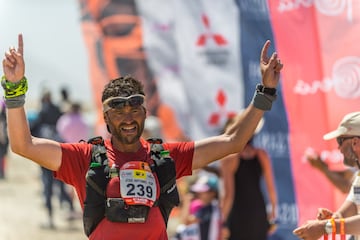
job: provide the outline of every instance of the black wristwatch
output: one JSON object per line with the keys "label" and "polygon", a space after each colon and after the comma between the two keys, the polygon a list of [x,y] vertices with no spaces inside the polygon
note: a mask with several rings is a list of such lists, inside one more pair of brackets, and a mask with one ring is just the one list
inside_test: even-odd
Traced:
{"label": "black wristwatch", "polygon": [[276,94],[276,88],[269,88],[262,86],[264,85],[258,84],[256,86],[256,91],[272,96],[275,96]]}

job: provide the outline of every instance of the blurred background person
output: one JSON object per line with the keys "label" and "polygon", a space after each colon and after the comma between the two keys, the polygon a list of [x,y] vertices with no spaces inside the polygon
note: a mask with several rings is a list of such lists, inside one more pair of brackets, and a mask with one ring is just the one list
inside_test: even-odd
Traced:
{"label": "blurred background person", "polygon": [[[277,195],[270,157],[264,149],[254,147],[251,138],[242,152],[225,157],[220,162],[221,175],[223,180],[224,188],[222,200],[222,212],[224,220],[223,227],[224,235],[228,235],[230,240],[265,240],[272,229],[270,224],[275,221],[277,204]],[[265,199],[261,184],[262,179],[264,180],[271,207],[269,213],[267,213]],[[260,131],[264,123],[263,119],[255,130],[255,134]],[[233,120],[231,117],[225,125],[224,131],[232,124]]]}
{"label": "blurred background person", "polygon": [[81,140],[86,140],[90,138],[91,131],[90,127],[86,122],[82,114],[82,109],[80,103],[75,102],[71,103],[70,107],[67,112],[60,116],[56,124],[56,129],[61,139],[65,142],[78,142]]}
{"label": "blurred background person", "polygon": [[191,185],[189,193],[183,196],[180,217],[181,224],[178,225],[176,236],[172,239],[185,240],[217,240],[221,239],[221,214],[219,200],[219,178],[213,175],[199,175],[195,183]]}
{"label": "blurred background person", "polygon": [[1,100],[0,103],[0,179],[4,179],[5,177],[5,167],[6,157],[8,153],[8,146],[9,144],[7,132],[6,114],[6,110],[5,105],[3,100]]}
{"label": "blurred background person", "polygon": [[[65,142],[78,142],[81,140],[87,141],[91,136],[91,128],[86,122],[84,117],[82,113],[82,108],[80,103],[76,102],[71,103],[69,99],[67,93],[66,95],[67,103],[71,104],[66,112],[61,115],[56,123],[56,129],[58,133],[60,138]],[[64,192],[66,194],[61,194],[60,198],[60,202],[67,203],[69,208],[69,212],[66,220],[72,220],[80,216],[76,212],[73,202],[75,192],[72,186],[65,184],[62,182],[58,184],[60,184],[60,192]],[[63,102],[64,100],[64,92],[67,92],[62,88]]]}
{"label": "blurred background person", "polygon": [[60,90],[60,100],[59,104],[60,110],[64,113],[69,111],[72,105],[72,100],[70,99],[70,95],[69,91],[67,87],[63,86]]}
{"label": "blurred background person", "polygon": [[[45,89],[41,97],[40,109],[36,115],[36,119],[32,120],[30,125],[31,131],[34,136],[46,138],[58,141],[63,141],[60,136],[56,128],[57,121],[61,117],[62,113],[59,106],[53,102],[51,92]],[[47,229],[55,229],[54,219],[53,212],[54,207],[52,202],[52,198],[54,194],[54,187],[55,185],[59,187],[59,199],[61,207],[63,203],[68,203],[71,213],[74,209],[72,199],[70,195],[65,187],[64,183],[58,180],[54,179],[52,171],[49,170],[41,166],[41,179],[43,187],[43,192],[46,210],[47,210],[47,218],[45,222],[41,223],[41,227]]]}

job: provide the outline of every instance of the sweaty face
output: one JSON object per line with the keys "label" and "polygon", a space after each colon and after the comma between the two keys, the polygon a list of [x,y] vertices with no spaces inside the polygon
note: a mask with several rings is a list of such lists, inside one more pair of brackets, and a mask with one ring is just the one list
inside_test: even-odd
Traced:
{"label": "sweaty face", "polygon": [[117,141],[125,145],[129,144],[133,144],[139,141],[139,140],[144,128],[144,124],[146,115],[146,111],[142,105],[136,106],[130,106],[128,105],[121,108],[117,108],[109,109],[105,114],[105,120],[113,137],[115,137]]}

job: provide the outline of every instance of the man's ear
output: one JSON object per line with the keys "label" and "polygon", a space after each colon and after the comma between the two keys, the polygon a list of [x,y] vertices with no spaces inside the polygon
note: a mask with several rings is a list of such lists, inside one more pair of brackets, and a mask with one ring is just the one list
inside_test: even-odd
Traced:
{"label": "man's ear", "polygon": [[104,122],[105,122],[108,133],[110,133],[111,134],[108,122],[108,118],[109,118],[107,113],[104,113],[103,116]]}
{"label": "man's ear", "polygon": [[108,114],[106,112],[104,113],[103,114],[103,118],[105,123],[107,123],[108,118]]}

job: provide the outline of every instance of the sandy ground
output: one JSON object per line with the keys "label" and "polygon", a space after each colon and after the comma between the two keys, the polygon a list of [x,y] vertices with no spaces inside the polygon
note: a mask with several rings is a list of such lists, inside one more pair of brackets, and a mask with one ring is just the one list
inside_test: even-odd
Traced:
{"label": "sandy ground", "polygon": [[73,221],[66,221],[67,209],[60,209],[59,202],[55,196],[53,200],[56,230],[41,229],[40,225],[45,222],[46,218],[45,208],[43,206],[42,191],[42,187],[40,179],[40,170],[39,166],[30,161],[10,153],[8,159],[6,169],[6,180],[0,180],[0,240],[17,240],[21,239],[40,240],[64,240],[68,239],[75,240],[85,240],[87,239],[83,231],[80,209],[77,198],[74,201],[79,217]]}

